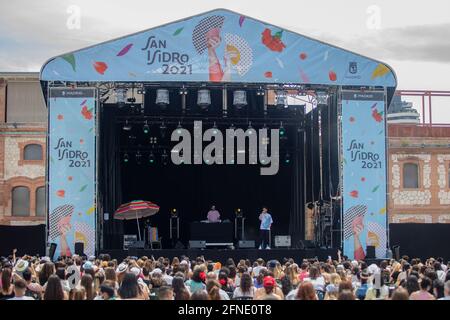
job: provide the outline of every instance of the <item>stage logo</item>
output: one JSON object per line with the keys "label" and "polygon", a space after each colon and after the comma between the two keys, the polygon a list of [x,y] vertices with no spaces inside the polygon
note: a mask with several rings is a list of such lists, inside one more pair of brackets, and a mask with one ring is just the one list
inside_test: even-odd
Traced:
{"label": "stage logo", "polygon": [[[245,131],[242,129],[226,129],[225,134],[217,128],[211,128],[203,132],[202,121],[194,121],[193,139],[190,132],[186,129],[178,128],[172,132],[171,141],[179,143],[174,146],[171,151],[171,160],[175,165],[186,164],[205,164],[209,165],[216,164],[241,165],[245,164],[256,165],[261,165],[260,172],[261,175],[277,175],[279,168],[279,129],[273,129],[269,130],[265,128],[257,130],[250,128]],[[203,148],[203,142],[210,142]]]}

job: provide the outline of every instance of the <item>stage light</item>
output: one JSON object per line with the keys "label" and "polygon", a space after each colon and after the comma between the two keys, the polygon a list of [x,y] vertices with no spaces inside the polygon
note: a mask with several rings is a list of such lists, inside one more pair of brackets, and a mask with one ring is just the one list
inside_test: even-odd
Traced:
{"label": "stage light", "polygon": [[236,210],[235,208],[235,213],[236,217],[243,217],[243,212],[241,208],[237,208]]}
{"label": "stage light", "polygon": [[201,108],[206,109],[210,104],[211,106],[211,99],[210,90],[206,89],[202,89],[198,91],[197,103]]}
{"label": "stage light", "polygon": [[153,151],[149,154],[148,161],[150,164],[154,164],[155,162],[155,157]]}
{"label": "stage light", "polygon": [[119,107],[123,107],[125,104],[125,103],[127,96],[127,89],[125,88],[118,88],[114,90],[114,92],[116,97],[117,105],[118,103]]}
{"label": "stage light", "polygon": [[328,105],[328,100],[329,96],[327,92],[323,91],[317,91],[316,93],[317,101],[319,105]]}
{"label": "stage light", "polygon": [[182,95],[187,95],[188,93],[187,89],[183,86],[179,91],[179,94]]}
{"label": "stage light", "polygon": [[160,130],[161,138],[165,138],[167,128],[164,123],[163,121],[160,126]]}
{"label": "stage light", "polygon": [[291,160],[291,156],[290,156],[289,152],[287,152],[284,158],[284,163],[286,164],[290,164]]}
{"label": "stage light", "polygon": [[176,208],[172,208],[170,212],[172,218],[177,218],[178,216],[178,212]]}
{"label": "stage light", "polygon": [[136,162],[137,164],[141,164],[142,154],[138,151],[135,156]]}
{"label": "stage light", "polygon": [[179,122],[177,128],[177,134],[181,134],[182,131],[181,131],[183,128],[181,124],[181,122]]}
{"label": "stage light", "polygon": [[122,129],[125,131],[131,131],[132,128],[131,123],[130,125],[127,119]]}
{"label": "stage light", "polygon": [[125,153],[123,157],[123,159],[124,163],[128,163],[129,161],[129,157],[128,153]]}
{"label": "stage light", "polygon": [[241,109],[241,108],[246,106],[247,104],[247,98],[246,91],[242,90],[235,90],[233,93],[233,104],[237,109]]}
{"label": "stage light", "polygon": [[169,159],[167,152],[166,154],[166,150],[164,148],[163,153],[161,156],[161,162],[163,165],[167,165],[168,163],[168,157]]}
{"label": "stage light", "polygon": [[252,124],[250,120],[248,126],[247,130],[250,130],[249,134],[252,134],[254,131],[254,127],[253,129]]}
{"label": "stage light", "polygon": [[148,124],[147,121],[146,121],[143,127],[143,132],[146,134],[148,134],[150,129]]}
{"label": "stage light", "polygon": [[163,107],[169,105],[169,90],[165,89],[157,89],[156,94],[156,99],[155,103],[160,106]]}
{"label": "stage light", "polygon": [[287,108],[288,106],[287,96],[287,92],[284,90],[277,90],[275,94],[276,94],[275,99],[275,103],[277,107],[282,107]]}
{"label": "stage light", "polygon": [[218,132],[218,129],[216,123],[217,122],[214,122],[213,126],[212,130],[213,128],[213,133],[215,136]]}

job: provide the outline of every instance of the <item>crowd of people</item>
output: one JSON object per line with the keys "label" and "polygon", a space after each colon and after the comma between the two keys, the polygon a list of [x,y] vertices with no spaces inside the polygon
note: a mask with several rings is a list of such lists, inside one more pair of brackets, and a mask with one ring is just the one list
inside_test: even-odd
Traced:
{"label": "crowd of people", "polygon": [[283,261],[258,259],[252,262],[246,258],[236,262],[229,258],[224,264],[199,257],[192,259],[186,256],[170,259],[163,257],[156,259],[152,257],[128,257],[120,262],[106,254],[88,257],[84,256],[59,257],[55,262],[46,257],[41,258],[27,255],[17,258],[15,250],[10,257],[1,257],[0,300],[137,300],[312,300],[450,300],[450,263],[445,264],[442,258],[422,260],[405,256],[398,260],[391,259],[368,265],[365,261],[348,260],[339,255],[337,260],[320,261],[316,259],[306,259],[297,262],[286,257]]}

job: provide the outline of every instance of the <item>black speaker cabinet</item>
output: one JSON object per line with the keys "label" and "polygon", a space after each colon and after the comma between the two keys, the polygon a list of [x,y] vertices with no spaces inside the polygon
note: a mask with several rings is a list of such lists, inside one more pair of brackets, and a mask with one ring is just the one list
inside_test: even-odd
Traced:
{"label": "black speaker cabinet", "polygon": [[375,259],[375,246],[367,246],[366,249],[366,259]]}
{"label": "black speaker cabinet", "polygon": [[238,244],[238,248],[255,248],[255,241],[253,240],[239,240]]}
{"label": "black speaker cabinet", "polygon": [[57,246],[57,244],[55,243],[51,243],[49,247],[48,254],[48,255],[52,262],[53,261]]}
{"label": "black speaker cabinet", "polygon": [[200,240],[190,240],[189,243],[189,248],[198,249],[202,249],[206,248],[206,241]]}
{"label": "black speaker cabinet", "polygon": [[82,242],[76,242],[74,245],[74,250],[76,255],[83,256],[84,254],[84,243]]}

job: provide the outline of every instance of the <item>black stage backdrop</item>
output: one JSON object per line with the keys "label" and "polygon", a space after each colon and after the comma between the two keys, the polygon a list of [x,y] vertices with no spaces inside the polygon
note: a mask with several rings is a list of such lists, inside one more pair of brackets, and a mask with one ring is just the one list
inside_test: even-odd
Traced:
{"label": "black stage backdrop", "polygon": [[449,246],[450,240],[450,224],[402,224],[390,224],[390,243],[391,247],[398,245],[400,248],[400,255],[407,255],[411,258],[417,257],[422,259],[442,257],[446,261],[450,261],[450,250]]}
{"label": "black stage backdrop", "polygon": [[38,254],[44,257],[46,244],[45,233],[45,224],[32,226],[0,226],[0,256],[6,256],[11,255],[14,248],[18,249],[17,255],[21,256],[25,254],[32,255]]}
{"label": "black stage backdrop", "polygon": [[[129,144],[136,149],[141,145],[148,148],[149,144],[142,139],[142,125],[133,127],[132,132],[124,132],[121,125],[116,122],[117,117],[125,115],[127,111],[116,106],[106,104],[102,106],[100,119],[100,158],[99,169],[100,211],[109,213],[109,220],[99,222],[103,228],[103,243],[99,248],[110,249],[121,249],[123,234],[137,234],[136,221],[114,221],[112,213],[121,203],[139,199],[149,200],[158,204],[161,208],[159,213],[150,218],[151,225],[157,226],[165,248],[169,248],[169,213],[171,208],[177,208],[180,218],[180,237],[186,246],[189,239],[189,222],[205,219],[210,206],[214,204],[221,213],[221,218],[234,221],[234,210],[241,207],[246,218],[245,239],[257,239],[259,230],[258,216],[263,205],[268,206],[274,220],[272,235],[283,235],[290,234],[293,238],[294,245],[304,236],[304,132],[301,128],[289,127],[285,124],[288,138],[287,145],[281,145],[279,174],[272,176],[260,176],[260,165],[201,165],[175,166],[170,162],[165,166],[161,164],[160,155],[155,153],[156,160],[154,165],[149,165],[146,153],[140,165],[135,162],[134,153],[130,153],[130,161],[126,164],[122,161],[124,152],[120,149]],[[233,114],[234,110],[230,110],[228,115],[247,119],[251,113],[258,109],[259,98],[254,93],[248,93],[249,104],[245,110],[248,114]],[[221,104],[221,91],[216,92],[212,89],[212,101],[210,113],[221,111],[217,106]],[[159,107],[154,105],[154,89],[146,97],[145,114],[149,114]],[[159,125],[151,125],[149,135],[159,135]],[[160,111],[161,120],[166,116],[173,116],[173,110],[169,109]],[[188,93],[188,105],[196,105],[196,95]],[[289,164],[284,163],[284,157],[287,149],[292,159]],[[170,137],[172,129],[168,124],[166,142]],[[146,219],[141,219],[140,224],[143,228]],[[164,143],[161,136],[158,145]],[[129,136],[135,136],[130,141]],[[184,123],[185,129],[189,125]]]}

